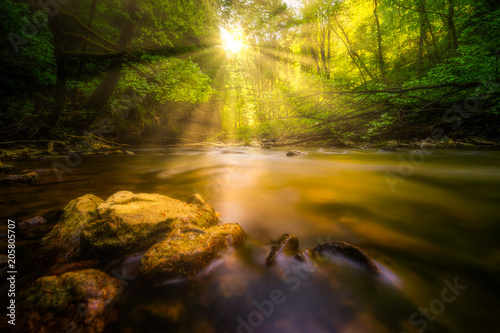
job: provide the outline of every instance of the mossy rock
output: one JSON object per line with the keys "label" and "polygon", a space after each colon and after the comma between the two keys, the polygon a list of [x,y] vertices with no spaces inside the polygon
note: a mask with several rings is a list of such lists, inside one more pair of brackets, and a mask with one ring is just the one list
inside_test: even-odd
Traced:
{"label": "mossy rock", "polygon": [[166,239],[150,248],[141,260],[140,267],[140,272],[144,280],[154,282],[169,279],[193,276],[199,272],[204,268],[223,251],[230,247],[237,248],[242,246],[246,238],[246,234],[239,224],[225,224],[204,230],[196,227],[186,227],[182,229],[177,229]]}
{"label": "mossy rock", "polygon": [[82,247],[90,253],[110,255],[117,254],[130,254],[137,251],[144,250],[168,235],[175,223],[182,223],[204,228],[216,225],[219,221],[214,210],[198,195],[194,195],[185,203],[169,197],[157,194],[136,194],[126,191],[122,191],[114,194],[98,207],[98,217],[88,225],[82,232]]}
{"label": "mossy rock", "polygon": [[97,207],[104,201],[92,194],[88,194],[71,201],[64,209],[64,213],[55,227],[42,239],[42,243],[45,249],[51,250],[55,250],[63,255],[67,260],[80,255],[80,236],[83,229],[98,217]]}
{"label": "mossy rock", "polygon": [[117,295],[122,287],[118,279],[112,277],[100,271],[91,269],[71,272],[58,276],[48,276],[40,278],[21,294],[18,304],[18,316],[19,320],[15,326],[16,332],[65,332],[69,330],[84,332],[103,332],[106,322],[105,311],[109,304]]}

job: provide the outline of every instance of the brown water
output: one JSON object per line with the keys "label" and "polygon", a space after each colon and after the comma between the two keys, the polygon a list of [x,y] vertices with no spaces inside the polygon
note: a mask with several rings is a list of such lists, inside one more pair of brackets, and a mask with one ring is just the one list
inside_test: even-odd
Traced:
{"label": "brown water", "polygon": [[[130,328],[145,332],[239,332],[287,332],[418,332],[493,332],[499,329],[500,295],[499,277],[500,269],[500,152],[443,150],[416,155],[413,150],[385,153],[368,150],[310,150],[307,156],[286,158],[284,149],[136,149],[136,156],[110,156],[88,157],[60,182],[53,176],[46,177],[37,185],[4,187],[0,189],[3,218],[19,220],[61,207],[80,195],[92,193],[104,199],[118,190],[158,193],[185,200],[195,191],[206,197],[224,222],[237,222],[246,230],[253,244],[241,253],[234,253],[210,267],[209,278],[196,290],[180,281],[149,291],[138,284],[126,289],[116,311],[118,316],[112,330]],[[375,279],[352,267],[337,263],[312,274],[301,274],[298,266],[285,276],[260,270],[265,253],[259,245],[266,245],[284,233],[296,234],[302,248],[310,248],[327,241],[342,240],[364,248],[385,268],[384,278]],[[273,305],[272,311],[259,310],[253,302],[269,305],[273,290],[283,291],[283,303]],[[16,161],[20,168],[50,168],[50,161]],[[468,287],[454,294],[443,290],[447,287],[444,280]],[[427,318],[418,312],[430,307]]]}

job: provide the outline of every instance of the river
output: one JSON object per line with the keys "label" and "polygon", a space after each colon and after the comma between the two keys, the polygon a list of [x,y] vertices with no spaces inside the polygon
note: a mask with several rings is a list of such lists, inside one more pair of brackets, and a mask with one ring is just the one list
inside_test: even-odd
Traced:
{"label": "river", "polygon": [[[136,290],[128,292],[129,298],[140,298],[135,303],[153,304],[160,310],[168,298],[170,319],[128,305],[121,313],[127,324],[116,322],[115,327],[142,327],[145,332],[203,332],[418,332],[493,332],[499,328],[500,294],[499,278],[500,268],[500,152],[468,150],[427,150],[420,152],[411,149],[385,153],[372,150],[306,149],[308,156],[286,157],[286,149],[233,148],[207,149],[158,149],[134,149],[135,155],[84,156],[81,164],[64,174],[62,183],[54,175],[43,176],[39,184],[4,187],[0,190],[3,217],[20,220],[65,206],[70,200],[90,192],[104,199],[121,189],[141,193],[157,193],[185,200],[193,193],[201,193],[220,214],[221,221],[239,223],[246,231],[253,247],[249,251],[257,263],[265,254],[258,251],[285,233],[297,235],[301,248],[311,248],[328,241],[345,241],[365,249],[384,269],[384,278],[376,281],[356,270],[339,263],[316,274],[301,275],[299,285],[269,276],[241,259],[244,255],[233,255],[215,266],[208,287],[193,294],[182,283],[176,287],[165,286],[145,296]],[[283,291],[283,304],[274,304],[269,316],[261,309],[263,319],[251,315],[269,296],[274,289]],[[50,168],[52,161],[14,161],[18,168]]]}

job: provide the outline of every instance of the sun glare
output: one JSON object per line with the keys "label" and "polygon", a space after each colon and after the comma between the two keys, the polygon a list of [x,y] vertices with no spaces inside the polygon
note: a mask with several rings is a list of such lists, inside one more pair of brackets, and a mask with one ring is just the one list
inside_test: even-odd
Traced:
{"label": "sun glare", "polygon": [[231,32],[230,32],[224,28],[221,28],[221,32],[222,46],[227,52],[235,54],[241,51],[241,49],[245,47],[244,39],[242,35],[242,31],[238,29]]}

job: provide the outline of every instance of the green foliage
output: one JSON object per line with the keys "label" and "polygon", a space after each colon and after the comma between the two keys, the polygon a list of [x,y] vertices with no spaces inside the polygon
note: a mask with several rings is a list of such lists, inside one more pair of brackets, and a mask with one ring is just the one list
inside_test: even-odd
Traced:
{"label": "green foliage", "polygon": [[124,79],[120,82],[119,91],[123,91],[131,88],[143,99],[147,97],[151,97],[160,104],[169,101],[187,101],[193,103],[200,103],[206,101],[212,92],[210,84],[210,78],[202,72],[196,64],[190,60],[184,60],[176,58],[166,58],[159,56],[143,55],[144,62],[134,65],[133,67],[127,66]]}
{"label": "green foliage", "polygon": [[245,126],[247,127],[239,127],[236,134],[236,139],[244,142],[245,145],[250,145],[251,139],[254,137],[253,128],[249,126]]}
{"label": "green foliage", "polygon": [[370,122],[366,125],[367,129],[366,133],[361,137],[364,139],[371,139],[379,135],[389,128],[393,125],[396,119],[395,117],[391,116],[387,113],[384,113],[380,116],[381,117]]}
{"label": "green foliage", "polygon": [[[327,140],[384,139],[398,126],[414,136],[441,122],[447,110],[469,98],[481,99],[481,110],[493,114],[500,112],[500,100],[497,87],[490,89],[485,85],[476,88],[474,83],[499,81],[500,7],[490,0],[414,0],[410,1],[390,0],[299,0],[301,7],[290,8],[281,0],[255,0],[229,1],[207,0],[137,1],[137,9],[126,9],[131,2],[118,0],[97,1],[97,11],[92,18],[92,0],[83,0],[66,3],[63,8],[83,23],[62,16],[62,29],[65,33],[63,49],[74,53],[58,69],[67,69],[67,98],[62,119],[77,123],[110,117],[122,132],[129,130],[137,137],[144,131],[166,127],[175,137],[182,136],[185,122],[209,123],[213,118],[212,128],[220,127],[220,138],[240,140],[247,143],[254,139],[314,137]],[[42,26],[14,53],[7,37],[0,39],[2,104],[12,120],[18,116],[41,117],[49,112],[55,99],[50,92],[55,85],[57,68],[54,57],[55,40],[50,29]],[[5,37],[10,32],[22,35],[25,18],[31,19],[33,15],[25,1],[3,0],[0,16],[0,33]],[[210,46],[219,43],[220,23],[228,30],[241,30],[247,45],[241,52],[224,57],[222,48]],[[104,96],[98,111],[84,109],[91,96]],[[119,67],[121,71],[107,92],[105,79]],[[130,38],[124,50],[119,46],[128,34]],[[456,84],[430,89],[418,89],[442,84]],[[88,33],[81,24],[87,24],[96,33]],[[134,33],[127,31],[127,21],[132,24]],[[93,43],[81,43],[85,38],[91,39]],[[124,54],[101,55],[119,51]]]}
{"label": "green foliage", "polygon": [[[0,57],[0,74],[3,79],[9,80],[12,87],[16,86],[29,90],[37,90],[36,86],[48,86],[54,84],[55,80],[54,70],[55,64],[53,56],[51,36],[46,26],[41,26],[30,36],[25,36],[23,32],[23,26],[28,22],[32,22],[33,13],[29,11],[27,4],[20,2],[16,2],[9,0],[3,0],[0,15]],[[12,42],[16,45],[17,51],[16,53]],[[11,35],[12,41],[8,37],[10,33],[15,35]]]}

